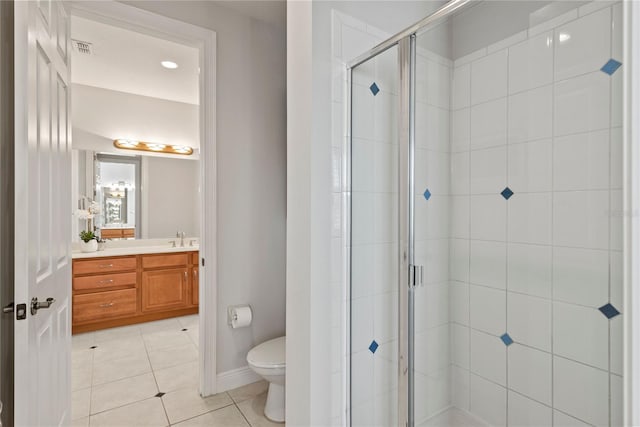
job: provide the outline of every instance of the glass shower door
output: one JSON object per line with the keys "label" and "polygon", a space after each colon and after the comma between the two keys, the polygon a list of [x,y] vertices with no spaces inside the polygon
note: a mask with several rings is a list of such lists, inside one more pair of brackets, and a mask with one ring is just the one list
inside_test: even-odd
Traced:
{"label": "glass shower door", "polygon": [[351,279],[350,295],[351,313],[350,353],[351,421],[353,426],[392,426],[398,424],[398,263],[398,155],[397,120],[399,80],[398,50],[395,46],[353,68],[351,80],[351,100],[352,104],[351,127]]}

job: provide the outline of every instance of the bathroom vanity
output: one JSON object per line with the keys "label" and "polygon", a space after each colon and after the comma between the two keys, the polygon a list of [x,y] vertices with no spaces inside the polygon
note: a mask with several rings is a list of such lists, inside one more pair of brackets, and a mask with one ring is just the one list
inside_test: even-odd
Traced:
{"label": "bathroom vanity", "polygon": [[72,333],[84,332],[173,317],[198,313],[199,251],[192,247],[149,247],[145,248],[133,247],[125,247],[90,253],[73,253],[72,314]]}

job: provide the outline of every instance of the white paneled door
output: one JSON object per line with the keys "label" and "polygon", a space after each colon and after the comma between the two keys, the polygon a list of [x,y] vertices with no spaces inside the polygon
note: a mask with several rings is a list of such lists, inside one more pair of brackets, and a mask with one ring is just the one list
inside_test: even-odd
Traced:
{"label": "white paneled door", "polygon": [[15,275],[15,426],[57,426],[70,424],[70,307],[71,271],[70,248],[71,207],[70,194],[70,145],[69,18],[61,1],[49,0],[15,2]]}

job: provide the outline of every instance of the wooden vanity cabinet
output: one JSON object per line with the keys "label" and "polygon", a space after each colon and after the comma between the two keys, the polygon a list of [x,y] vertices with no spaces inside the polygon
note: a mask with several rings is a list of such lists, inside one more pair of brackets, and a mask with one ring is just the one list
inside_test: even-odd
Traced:
{"label": "wooden vanity cabinet", "polygon": [[198,251],[174,253],[153,254],[77,259],[73,259],[73,281],[72,285],[73,303],[73,333],[83,332],[197,313],[198,309]]}

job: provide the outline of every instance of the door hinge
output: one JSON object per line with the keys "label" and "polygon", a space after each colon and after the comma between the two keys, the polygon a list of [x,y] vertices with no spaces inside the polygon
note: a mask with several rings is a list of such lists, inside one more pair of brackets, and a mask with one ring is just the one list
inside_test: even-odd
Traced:
{"label": "door hinge", "polygon": [[409,267],[409,282],[408,286],[411,288],[423,285],[423,266],[410,264]]}
{"label": "door hinge", "polygon": [[202,257],[201,262],[201,263],[204,268],[205,264],[205,259],[203,258]]}

